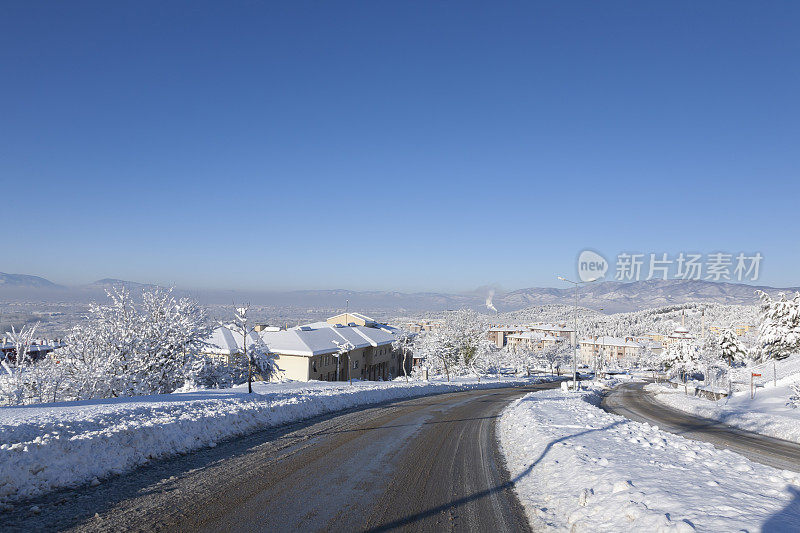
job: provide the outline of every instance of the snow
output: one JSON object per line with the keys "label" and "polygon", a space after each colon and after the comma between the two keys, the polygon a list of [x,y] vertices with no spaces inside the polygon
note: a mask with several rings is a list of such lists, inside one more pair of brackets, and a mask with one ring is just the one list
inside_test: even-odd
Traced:
{"label": "snow", "polygon": [[[800,409],[788,406],[787,401],[792,392],[792,385],[800,383],[800,354],[796,354],[787,359],[776,362],[774,373],[772,362],[734,371],[735,391],[731,397],[714,401],[693,395],[693,387],[689,387],[690,396],[686,395],[683,386],[676,388],[661,384],[650,384],[644,388],[654,394],[655,399],[669,407],[746,430],[777,438],[800,443]],[[758,385],[754,399],[750,399],[749,376],[751,372],[763,374],[753,380]],[[777,378],[777,386],[774,385],[773,377]]]}
{"label": "snow", "polygon": [[800,474],[760,465],[730,451],[716,449],[711,444],[685,439],[652,426],[607,413],[598,408],[600,396],[597,392],[571,393],[555,390],[529,394],[509,406],[498,421],[498,435],[516,491],[535,530],[550,528],[573,531],[727,531],[752,530],[787,531],[796,530],[800,521]]}
{"label": "snow", "polygon": [[722,422],[735,427],[769,436],[794,442],[800,443],[800,409],[787,406],[791,385],[800,381],[794,378],[785,378],[778,381],[777,388],[770,385],[756,390],[755,398],[751,400],[749,391],[736,392],[729,400],[723,399],[715,402],[701,397],[687,396],[682,386],[676,389],[668,386],[653,384],[646,386],[647,390],[654,393],[655,399],[670,407],[698,416]]}
{"label": "snow", "polygon": [[0,503],[32,497],[60,488],[93,482],[113,474],[121,474],[149,461],[216,445],[219,441],[259,430],[353,407],[385,401],[460,390],[520,385],[542,380],[533,379],[483,380],[479,383],[473,378],[459,378],[452,381],[406,381],[400,378],[392,382],[334,382],[254,383],[254,394],[248,395],[246,385],[229,389],[180,392],[169,394],[0,408]]}
{"label": "snow", "polygon": [[338,351],[337,343],[351,342],[356,349],[371,346],[377,347],[391,344],[395,339],[394,335],[384,330],[361,326],[338,326],[322,323],[324,326],[316,328],[311,325],[301,326],[304,330],[296,328],[288,330],[260,332],[260,338],[269,348],[272,352],[287,355],[309,356],[332,353]]}

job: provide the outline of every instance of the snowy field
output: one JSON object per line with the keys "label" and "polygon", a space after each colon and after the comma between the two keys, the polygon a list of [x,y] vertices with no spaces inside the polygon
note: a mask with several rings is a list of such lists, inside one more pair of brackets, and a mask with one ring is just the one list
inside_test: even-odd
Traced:
{"label": "snowy field", "polygon": [[800,474],[760,465],[730,451],[715,449],[711,444],[688,440],[660,430],[656,427],[606,413],[599,408],[600,395],[596,392],[576,394],[559,391],[544,391],[530,394],[510,405],[504,412],[498,424],[498,434],[516,490],[534,528],[597,532],[602,531],[797,531],[800,526]]}
{"label": "snowy field", "polygon": [[[739,370],[735,376],[738,391],[729,399],[724,398],[716,402],[699,397],[685,395],[682,385],[676,389],[666,385],[651,384],[646,386],[647,390],[653,393],[656,399],[668,406],[694,415],[719,421],[732,426],[777,438],[800,443],[800,408],[794,408],[787,405],[791,385],[800,383],[800,355],[793,356],[776,364],[777,376],[777,386],[773,386],[773,364],[769,363],[753,369]],[[754,381],[761,386],[756,389],[755,398],[751,400],[747,379],[751,371],[763,374]]]}
{"label": "snowy field", "polygon": [[87,483],[98,484],[107,476],[126,472],[149,461],[216,445],[221,440],[327,413],[385,401],[461,390],[521,385],[543,381],[547,378],[513,379],[489,379],[459,378],[449,383],[442,381],[413,381],[334,383],[325,382],[254,384],[254,395],[247,394],[246,384],[232,389],[210,390],[125,398],[0,408],[0,504],[39,495],[55,489]]}

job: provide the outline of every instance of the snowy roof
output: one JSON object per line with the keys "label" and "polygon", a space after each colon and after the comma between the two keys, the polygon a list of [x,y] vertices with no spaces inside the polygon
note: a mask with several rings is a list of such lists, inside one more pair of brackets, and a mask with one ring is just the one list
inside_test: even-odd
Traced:
{"label": "snowy roof", "polygon": [[529,325],[528,328],[535,331],[555,331],[570,332],[574,332],[574,329],[562,324],[537,323]]}
{"label": "snowy roof", "polygon": [[352,316],[360,319],[368,323],[377,323],[377,321],[367,316],[357,312],[350,312],[346,314],[348,314]]}
{"label": "snowy roof", "polygon": [[303,328],[318,329],[327,327],[331,327],[331,324],[325,321],[310,322],[312,323],[302,324],[289,329],[298,329]]}
{"label": "snowy roof", "polygon": [[624,338],[609,336],[601,336],[596,339],[592,338],[585,338],[581,340],[581,344],[607,346],[639,348],[644,346],[640,343],[628,338]]}
{"label": "snowy roof", "polygon": [[545,333],[532,331],[528,331],[520,333],[507,336],[511,339],[527,340],[542,341],[558,341],[563,340],[553,336]]}
{"label": "snowy roof", "polygon": [[524,326],[516,326],[513,325],[509,326],[495,326],[489,329],[490,332],[508,332],[519,331],[523,331],[527,328]]}
{"label": "snowy roof", "polygon": [[678,326],[674,331],[674,332],[669,335],[668,334],[668,338],[677,339],[694,339],[694,336],[690,334],[688,329],[682,326]]}
{"label": "snowy roof", "polygon": [[338,352],[339,346],[349,341],[355,348],[375,347],[390,344],[394,341],[394,336],[390,333],[381,329],[359,326],[336,326],[325,323],[325,327],[313,328],[309,326],[276,332],[264,331],[260,333],[261,338],[273,353],[286,355],[311,356]]}
{"label": "snowy roof", "polygon": [[[35,342],[27,346],[27,353],[49,352],[64,346],[66,344],[58,342],[45,343],[41,342]],[[0,350],[5,351],[12,351],[16,350],[16,344],[9,342],[4,343],[0,342]]]}
{"label": "snowy roof", "polygon": [[[215,328],[207,342],[208,344],[206,351],[214,354],[231,355],[242,351],[242,335],[234,331],[231,326],[222,326]],[[250,332],[248,336],[248,346],[259,343],[260,340],[256,332]]]}

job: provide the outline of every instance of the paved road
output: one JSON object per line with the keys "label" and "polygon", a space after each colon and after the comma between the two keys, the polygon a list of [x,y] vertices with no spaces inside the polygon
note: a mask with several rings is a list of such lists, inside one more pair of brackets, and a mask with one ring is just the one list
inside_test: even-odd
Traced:
{"label": "paved road", "polygon": [[[498,389],[447,394],[393,403],[266,431],[185,456],[148,465],[131,474],[111,479],[99,486],[61,492],[26,504],[24,508],[0,514],[0,530],[163,531],[376,531],[404,530],[423,531],[529,531],[529,526],[505,470],[495,441],[495,420],[506,404],[529,392],[555,386],[548,384],[510,389]],[[33,504],[41,509],[37,515],[29,511]]]}
{"label": "paved road", "polygon": [[651,394],[643,390],[644,383],[634,382],[620,385],[606,395],[601,405],[607,411],[638,421],[657,425],[661,428],[688,438],[710,442],[719,448],[728,449],[745,456],[756,462],[783,469],[800,471],[800,445],[786,441],[735,428],[722,423],[690,415],[681,411],[670,408],[655,400]]}

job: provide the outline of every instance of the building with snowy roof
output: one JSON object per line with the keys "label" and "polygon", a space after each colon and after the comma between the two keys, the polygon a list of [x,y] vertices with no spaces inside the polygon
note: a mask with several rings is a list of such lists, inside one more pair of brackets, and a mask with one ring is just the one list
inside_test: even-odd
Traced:
{"label": "building with snowy roof", "polygon": [[615,360],[634,359],[640,356],[648,345],[638,341],[632,337],[594,336],[580,339],[580,357],[582,362],[588,364],[592,363],[598,357],[602,357],[605,361]]}
{"label": "building with snowy roof", "polygon": [[[367,380],[390,379],[403,374],[403,357],[393,349],[394,334],[372,320],[372,326],[319,322],[282,330],[272,328],[251,332],[248,336],[248,350],[257,349],[266,350],[275,355],[279,378],[301,381],[316,380],[327,381],[357,379]],[[220,326],[214,330],[208,341],[207,353],[223,359],[230,364],[243,353],[243,337],[230,326]],[[411,360],[405,362],[407,371],[411,371]]]}
{"label": "building with snowy roof", "polygon": [[[259,333],[262,341],[276,357],[276,362],[282,377],[299,381],[316,380],[333,381],[337,379],[344,381],[349,379],[376,380],[381,379],[388,380],[403,374],[403,363],[401,354],[393,348],[394,334],[379,328],[356,325],[333,324],[322,327],[315,327],[308,325],[281,331],[264,331]],[[409,360],[406,364],[409,372],[411,363]]]}
{"label": "building with snowy roof", "polygon": [[[66,346],[62,341],[54,340],[36,339],[26,346],[26,355],[34,361],[43,359],[51,353],[59,348]],[[7,359],[12,362],[16,360],[17,346],[5,337],[0,340],[0,360]]]}
{"label": "building with snowy roof", "polygon": [[555,324],[538,322],[528,325],[527,329],[534,332],[544,333],[567,340],[571,344],[575,344],[575,329],[563,323]]}
{"label": "building with snowy roof", "polygon": [[519,333],[514,333],[507,336],[507,345],[514,349],[525,349],[535,351],[541,350],[548,347],[553,346],[566,341],[567,339],[546,333],[535,331],[527,331]]}
{"label": "building with snowy roof", "polygon": [[491,327],[487,333],[487,337],[496,347],[501,348],[508,344],[508,336],[514,334],[519,334],[527,331],[527,327],[522,325],[502,325]]}

